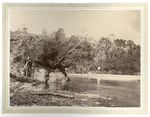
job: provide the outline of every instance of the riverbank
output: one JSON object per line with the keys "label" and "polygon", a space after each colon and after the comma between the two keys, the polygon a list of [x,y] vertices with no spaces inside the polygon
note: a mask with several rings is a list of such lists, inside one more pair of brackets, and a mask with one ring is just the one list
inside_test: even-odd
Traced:
{"label": "riverbank", "polygon": [[[115,105],[116,100],[110,97],[106,97],[101,95],[98,95],[90,93],[91,94],[84,92],[80,93],[71,91],[61,90],[51,90],[47,89],[43,90],[35,89],[32,85],[31,83],[27,83],[15,82],[12,80],[11,79],[10,88],[10,106],[72,106],[91,107],[114,107]],[[61,94],[66,95],[69,97],[65,97],[61,96]],[[50,93],[53,94],[60,94],[60,95],[50,95]],[[42,92],[42,94],[38,93],[41,92]],[[46,94],[43,94],[44,93]]]}
{"label": "riverbank", "polygon": [[[92,78],[104,78],[104,77],[108,78],[107,76],[111,76],[113,75],[91,74],[68,74],[72,81],[68,82],[49,82],[47,85],[44,83],[37,84],[32,82],[23,82],[19,81],[14,78],[10,78],[10,105],[13,106],[71,106],[92,107],[139,107],[140,105],[140,81],[117,81],[113,80],[112,81],[112,77],[110,77],[111,80],[102,80],[100,84],[97,84],[95,79]],[[124,75],[123,76],[117,75],[118,77],[116,78],[120,79],[124,77],[124,79],[125,79],[129,78]],[[136,78],[136,76],[131,76],[132,78]],[[61,95],[67,95],[67,97],[63,96]]]}
{"label": "riverbank", "polygon": [[69,77],[76,78],[84,78],[93,79],[108,80],[123,81],[136,81],[140,80],[140,76],[138,75],[119,75],[105,74],[68,74]]}

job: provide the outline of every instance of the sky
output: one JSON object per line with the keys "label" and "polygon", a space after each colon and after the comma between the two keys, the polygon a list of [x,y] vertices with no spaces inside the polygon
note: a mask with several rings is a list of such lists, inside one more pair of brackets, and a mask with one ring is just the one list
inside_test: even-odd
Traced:
{"label": "sky", "polygon": [[89,36],[94,38],[95,39],[99,39],[102,37],[107,37],[112,34],[114,34],[116,38],[130,40],[128,39],[133,40],[136,44],[140,44],[141,30],[140,26],[141,24],[140,15],[140,11],[138,10],[17,10],[14,9],[10,10],[10,30],[13,31],[17,30],[17,29],[22,27],[25,23],[30,33],[41,34],[42,30],[45,28],[48,32],[52,32],[57,30],[59,28],[63,28],[67,36],[69,36],[73,34],[80,34],[83,32]]}

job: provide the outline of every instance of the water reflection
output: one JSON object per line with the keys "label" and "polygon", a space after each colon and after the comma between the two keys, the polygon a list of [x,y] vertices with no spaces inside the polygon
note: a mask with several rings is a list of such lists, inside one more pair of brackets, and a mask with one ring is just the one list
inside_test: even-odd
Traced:
{"label": "water reflection", "polygon": [[46,81],[45,85],[45,89],[49,89],[49,85]]}
{"label": "water reflection", "polygon": [[98,82],[94,79],[80,78],[71,78],[71,81],[69,82],[50,83],[44,84],[46,83],[39,83],[41,84],[34,85],[34,88],[41,91],[46,89],[55,90],[64,90],[78,92],[84,92],[98,94],[106,96],[115,97],[119,100],[119,103],[115,106],[139,106],[140,104],[140,81],[104,81],[104,80],[99,84],[96,83]]}
{"label": "water reflection", "polygon": [[55,90],[65,90],[69,91],[82,92],[98,90],[107,89],[125,89],[123,90],[128,89],[126,90],[130,89],[133,89],[140,84],[139,83],[138,81],[133,82],[125,81],[101,81],[101,83],[99,84],[96,83],[98,82],[94,79],[78,78],[71,78],[71,81],[67,82],[59,82],[51,83],[53,82],[47,83],[41,83],[34,86],[37,89],[42,90],[46,89]]}
{"label": "water reflection", "polygon": [[71,81],[67,82],[57,82],[51,83],[53,82],[45,83],[36,84],[33,86],[37,89],[42,90],[46,89],[55,90],[63,90],[81,92],[89,90],[95,90],[97,89],[97,85],[96,80],[90,79],[86,79],[82,78],[84,79],[76,78],[71,78]]}

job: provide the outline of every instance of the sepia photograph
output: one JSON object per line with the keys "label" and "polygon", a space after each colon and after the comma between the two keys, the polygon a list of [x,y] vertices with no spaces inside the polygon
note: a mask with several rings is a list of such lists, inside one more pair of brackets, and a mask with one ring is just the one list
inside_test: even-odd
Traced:
{"label": "sepia photograph", "polygon": [[79,108],[86,109],[90,107],[98,110],[102,108],[107,109],[113,109],[118,108],[125,109],[132,108],[139,109],[144,106],[142,99],[144,100],[143,95],[143,88],[146,82],[143,78],[147,79],[149,77],[143,77],[142,65],[144,64],[142,54],[145,49],[141,49],[144,45],[143,36],[146,31],[143,25],[144,23],[142,11],[139,7],[130,8],[124,7],[123,8],[115,7],[95,7],[81,5],[73,7],[68,5],[64,6],[62,5],[46,7],[41,7],[34,5],[33,6],[29,4],[30,7],[25,6],[19,7],[19,5],[14,5],[14,7],[7,8],[6,21],[6,32],[7,58],[6,60],[8,65],[6,73],[7,78],[5,84],[7,85],[5,91],[8,93],[5,99],[7,102],[5,106],[12,108],[21,108],[26,109],[43,108],[72,108],[70,109]]}

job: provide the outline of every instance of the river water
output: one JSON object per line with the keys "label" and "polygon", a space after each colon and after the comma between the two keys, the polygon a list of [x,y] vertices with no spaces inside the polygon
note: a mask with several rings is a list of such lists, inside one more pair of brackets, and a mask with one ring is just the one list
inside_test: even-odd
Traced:
{"label": "river water", "polygon": [[139,107],[140,105],[140,81],[108,81],[102,80],[99,85],[95,79],[79,78],[69,78],[72,80],[68,82],[55,83],[41,84],[35,86],[35,88],[43,89],[58,90],[63,90],[77,92],[84,92],[89,93],[102,95],[108,97],[117,98],[117,101],[116,106],[121,107]]}

